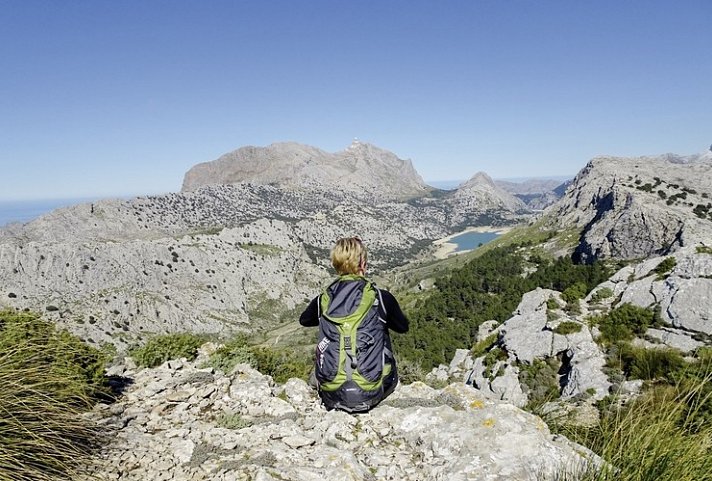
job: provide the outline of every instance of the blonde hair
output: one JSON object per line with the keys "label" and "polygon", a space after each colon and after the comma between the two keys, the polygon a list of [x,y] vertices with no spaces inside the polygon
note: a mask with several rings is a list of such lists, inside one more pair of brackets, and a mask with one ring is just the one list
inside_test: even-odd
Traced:
{"label": "blonde hair", "polygon": [[331,261],[333,266],[339,275],[360,274],[360,270],[361,266],[366,264],[367,258],[367,251],[361,240],[357,237],[351,237],[349,238],[342,238],[337,241],[331,252]]}

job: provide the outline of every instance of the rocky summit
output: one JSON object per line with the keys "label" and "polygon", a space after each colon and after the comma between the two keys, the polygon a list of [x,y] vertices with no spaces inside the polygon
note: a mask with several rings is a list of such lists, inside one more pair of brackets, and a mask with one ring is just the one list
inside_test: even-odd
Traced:
{"label": "rocky summit", "polygon": [[346,149],[332,154],[317,148],[292,142],[277,143],[264,147],[244,147],[224,155],[214,161],[196,165],[185,174],[182,191],[190,191],[205,185],[241,183],[270,184],[295,189],[336,190],[350,192],[365,196],[377,196],[383,199],[405,198],[424,195],[429,189],[412,166],[411,161],[398,158],[395,154],[367,143],[355,141]]}
{"label": "rocky summit", "polygon": [[479,206],[486,205],[491,208],[496,208],[517,211],[526,210],[525,204],[514,196],[496,184],[490,176],[483,172],[478,172],[467,181],[460,185],[452,194],[453,200],[458,203],[462,203],[463,206]]}
{"label": "rocky summit", "polygon": [[623,158],[617,157],[598,157],[590,161],[576,177],[563,198],[546,211],[556,229],[573,229],[582,231],[579,244],[576,249],[576,256],[585,261],[605,258],[636,259],[673,252],[680,247],[701,242],[712,243],[712,151],[697,155],[683,156],[668,154],[652,157]]}
{"label": "rocky summit", "polygon": [[533,481],[552,478],[601,464],[599,459],[587,449],[551,433],[542,420],[507,403],[489,400],[476,390],[459,382],[436,391],[422,383],[401,386],[382,404],[366,414],[352,415],[339,411],[325,411],[316,394],[305,382],[294,378],[283,385],[275,385],[272,379],[243,364],[228,373],[200,367],[210,349],[206,345],[196,362],[170,361],[155,369],[136,370],[132,363],[114,367],[111,372],[133,381],[121,399],[112,405],[99,405],[89,416],[114,435],[94,467],[96,474],[110,480],[224,480],[361,481],[384,480],[415,481],[449,481],[483,479],[494,481]]}

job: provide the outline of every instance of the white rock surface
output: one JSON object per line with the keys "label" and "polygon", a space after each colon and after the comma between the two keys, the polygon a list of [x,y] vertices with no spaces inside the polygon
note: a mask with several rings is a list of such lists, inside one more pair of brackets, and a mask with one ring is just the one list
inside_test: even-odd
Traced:
{"label": "white rock surface", "polygon": [[532,481],[599,462],[598,458],[586,449],[550,432],[540,419],[511,405],[487,400],[477,391],[463,384],[453,384],[441,390],[435,390],[420,383],[400,387],[384,403],[367,414],[354,416],[338,411],[327,412],[320,404],[315,392],[302,381],[292,379],[283,386],[275,386],[269,378],[242,364],[229,376],[183,362],[135,372],[127,370],[134,382],[115,404],[97,406],[91,416],[107,429],[114,429],[113,441],[102,452],[95,467],[96,474],[119,480],[225,480],[272,479],[297,481],[330,479],[361,481],[396,479],[405,481],[478,479]]}

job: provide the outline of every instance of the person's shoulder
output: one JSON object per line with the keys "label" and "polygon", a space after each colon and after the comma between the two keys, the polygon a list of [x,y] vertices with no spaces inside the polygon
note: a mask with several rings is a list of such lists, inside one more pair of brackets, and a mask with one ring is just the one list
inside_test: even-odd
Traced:
{"label": "person's shoulder", "polygon": [[395,297],[391,292],[385,289],[379,288],[374,286],[377,290],[379,294],[383,299],[384,303],[388,303],[397,302],[396,298]]}

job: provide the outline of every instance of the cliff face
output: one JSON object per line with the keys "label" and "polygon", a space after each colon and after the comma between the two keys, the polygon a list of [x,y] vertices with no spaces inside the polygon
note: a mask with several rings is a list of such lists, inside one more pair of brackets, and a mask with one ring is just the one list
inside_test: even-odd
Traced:
{"label": "cliff face", "polygon": [[689,244],[712,241],[712,152],[685,157],[668,154],[662,156],[633,158],[599,157],[594,159],[578,174],[562,199],[546,211],[554,227],[559,229],[576,228],[583,231],[576,253],[579,258],[586,261],[602,258],[632,259],[665,254]]}
{"label": "cliff face", "polygon": [[245,182],[257,184],[269,184],[298,189],[309,188],[317,190],[337,190],[365,196],[377,196],[395,199],[422,195],[429,190],[413,167],[411,161],[398,158],[395,154],[372,145],[355,141],[346,150],[332,154],[317,148],[296,143],[276,143],[266,147],[244,147],[224,155],[217,160],[196,165],[187,172],[184,179],[182,191],[191,191],[201,186]]}

